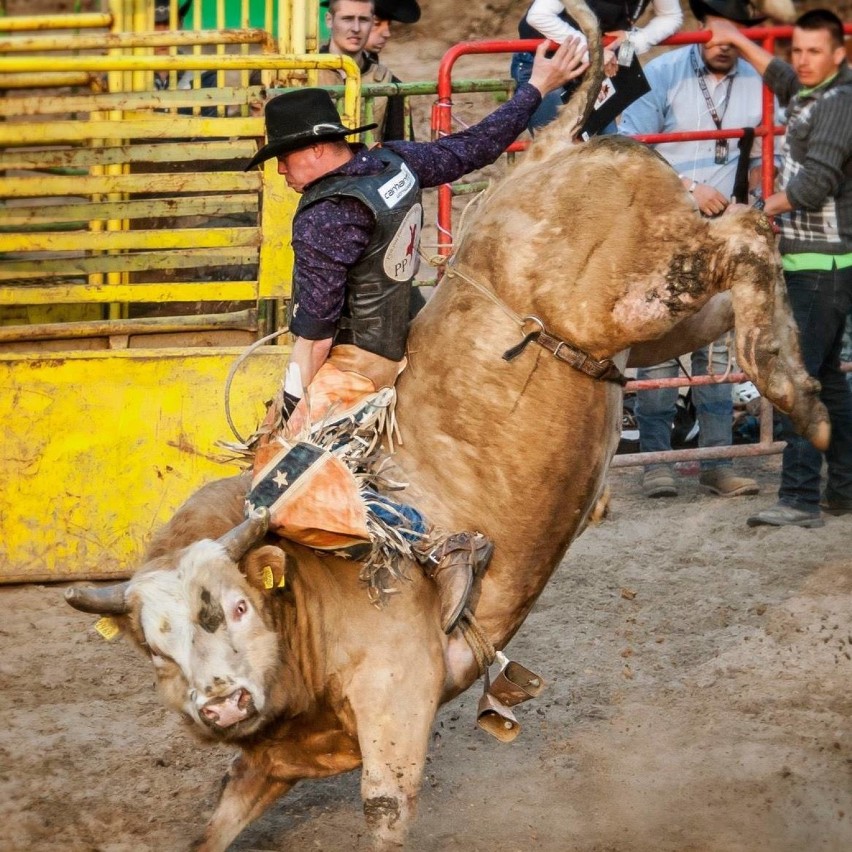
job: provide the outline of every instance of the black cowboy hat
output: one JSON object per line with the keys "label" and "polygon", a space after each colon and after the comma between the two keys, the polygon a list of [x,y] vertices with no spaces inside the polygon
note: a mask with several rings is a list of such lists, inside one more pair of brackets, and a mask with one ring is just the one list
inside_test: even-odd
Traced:
{"label": "black cowboy hat", "polygon": [[758,14],[753,4],[747,0],[689,0],[690,9],[697,20],[702,21],[709,16],[713,16],[726,19],[736,23],[747,25],[757,24],[765,20],[767,16]]}
{"label": "black cowboy hat", "polygon": [[[406,24],[416,23],[421,18],[421,10],[417,0],[374,0],[374,16],[380,19],[395,21]],[[328,8],[329,0],[321,0],[320,6]]]}
{"label": "black cowboy hat", "polygon": [[[167,24],[170,23],[170,3],[166,0],[161,0],[155,4],[154,11],[155,23]],[[192,3],[192,0],[185,0],[178,8],[178,21],[182,20],[186,15]]]}
{"label": "black cowboy hat", "polygon": [[267,143],[261,147],[246,167],[246,171],[272,157],[321,142],[339,141],[348,136],[376,128],[377,124],[373,123],[352,129],[343,126],[328,90],[317,88],[303,88],[277,96],[268,101],[265,108],[265,118]]}
{"label": "black cowboy hat", "polygon": [[380,19],[396,21],[405,24],[412,24],[418,22],[421,16],[421,10],[418,4],[417,0],[374,0],[374,16]]}

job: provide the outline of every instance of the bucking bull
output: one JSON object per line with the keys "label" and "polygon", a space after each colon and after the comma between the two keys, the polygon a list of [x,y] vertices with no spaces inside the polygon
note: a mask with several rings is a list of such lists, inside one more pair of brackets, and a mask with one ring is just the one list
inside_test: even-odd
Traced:
{"label": "bucking bull", "polygon": [[[557,121],[541,133],[521,163],[470,210],[446,276],[414,324],[409,341],[409,367],[399,381],[398,421],[405,439],[395,458],[411,483],[405,497],[445,529],[480,529],[496,543],[493,561],[475,589],[470,609],[495,648],[503,648],[515,634],[602,493],[605,475],[619,438],[623,394],[618,382],[599,380],[564,362],[588,357],[588,365],[611,358],[617,366],[658,361],[716,339],[730,323],[727,298],[735,316],[737,361],[761,391],[818,447],[826,448],[829,429],[816,382],[803,371],[772,232],[764,215],[747,209],[715,220],[702,219],[675,173],[657,155],[630,140],[606,136],[581,145],[570,142],[600,81],[600,40],[590,11],[571,6],[571,14],[589,34],[593,68]],[[470,687],[479,673],[474,654],[458,631],[447,638],[441,630],[435,588],[416,568],[383,610],[371,605],[353,563],[265,536],[255,520],[242,522],[248,477],[215,481],[192,496],[156,536],[141,568],[129,582],[108,588],[69,588],[68,603],[84,611],[112,615],[153,663],[162,697],[202,736],[240,746],[199,846],[220,851],[298,781],[362,767],[361,788],[366,819],[379,848],[403,844],[415,807],[434,716],[439,705]],[[523,336],[544,331],[522,348]]]}

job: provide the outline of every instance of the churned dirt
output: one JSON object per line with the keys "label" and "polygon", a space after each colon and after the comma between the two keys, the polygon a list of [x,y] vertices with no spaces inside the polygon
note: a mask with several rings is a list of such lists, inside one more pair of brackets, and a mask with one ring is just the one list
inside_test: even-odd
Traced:
{"label": "churned dirt", "polygon": [[[700,495],[694,473],[682,476],[680,497],[652,501],[641,497],[638,470],[612,473],[612,516],[578,540],[509,649],[510,656],[540,673],[549,683],[541,698],[516,708],[523,730],[513,744],[502,745],[474,727],[477,687],[442,709],[436,720],[420,805],[409,848],[417,852],[538,850],[590,852],[844,852],[852,847],[852,554],[852,517],[829,518],[821,530],[747,528],[744,517],[775,499],[778,457],[737,464],[764,485],[759,497],[726,499]],[[121,640],[108,644],[91,629],[94,618],[70,610],[57,586],[0,587],[0,679],[4,698],[0,734],[0,849],[18,852],[185,850],[211,812],[232,749],[197,744],[178,718],[157,703],[150,665]],[[365,850],[369,847],[361,813],[358,774],[300,785],[239,837],[234,850]]]}
{"label": "churned dirt", "polygon": [[[745,516],[774,501],[780,460],[776,458],[738,462],[738,469],[758,478],[764,489],[759,497],[724,499],[700,495],[694,470],[683,471],[680,497],[653,501],[641,497],[638,470],[613,473],[611,517],[581,535],[509,649],[510,656],[540,673],[549,684],[540,698],[516,709],[524,730],[514,743],[503,746],[475,728],[476,688],[441,710],[435,724],[418,817],[408,846],[416,852],[513,852],[530,849],[552,852],[846,852],[852,840],[852,517],[829,518],[821,530],[747,528]],[[210,816],[232,749],[198,744],[177,718],[159,705],[150,666],[122,640],[107,644],[92,629],[93,618],[66,607],[60,586],[0,586],[0,851],[130,852],[186,849]],[[234,850],[367,850],[356,772],[324,782],[306,782],[283,799],[236,840]],[[426,0],[423,22],[388,48],[387,61],[404,80],[433,79],[442,51],[460,37],[511,36],[524,2]],[[506,74],[507,57],[469,59],[465,77]],[[421,127],[429,109],[419,105]]]}

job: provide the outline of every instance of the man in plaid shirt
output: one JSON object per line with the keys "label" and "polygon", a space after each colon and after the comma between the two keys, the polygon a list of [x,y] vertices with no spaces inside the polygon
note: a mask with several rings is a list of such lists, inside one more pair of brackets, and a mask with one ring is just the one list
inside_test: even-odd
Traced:
{"label": "man in plaid shirt", "polygon": [[788,123],[780,185],[782,189],[758,203],[767,215],[777,217],[784,272],[791,305],[799,329],[802,354],[807,370],[822,383],[821,398],[828,410],[832,429],[831,443],[825,455],[828,471],[826,487],[821,493],[822,454],[794,433],[788,418],[782,417],[782,437],[786,439],[778,504],[747,519],[749,525],[821,527],[824,523],[819,510],[835,515],[852,513],[852,393],[839,367],[845,319],[852,303],[852,70],[847,63],[842,23],[833,12],[816,8],[797,18],[792,41],[792,67],[755,45],[730,22],[716,19],[711,25],[714,41],[728,41],[736,46],[787,108]]}

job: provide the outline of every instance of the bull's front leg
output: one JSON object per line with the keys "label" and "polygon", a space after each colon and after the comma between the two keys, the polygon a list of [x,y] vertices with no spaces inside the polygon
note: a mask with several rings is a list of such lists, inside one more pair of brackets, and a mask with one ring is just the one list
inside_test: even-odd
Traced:
{"label": "bull's front leg", "polygon": [[825,450],[829,442],[830,428],[826,410],[819,398],[820,384],[807,373],[802,362],[797,329],[789,305],[774,236],[766,218],[753,211],[745,211],[712,221],[711,234],[722,241],[717,260],[721,269],[727,270],[735,318],[736,347],[738,363],[762,393],[780,410],[789,415],[796,429],[818,449]]}
{"label": "bull's front leg", "polygon": [[277,730],[269,730],[266,737],[260,738],[235,759],[224,779],[216,808],[197,847],[202,852],[224,852],[243,829],[260,816],[281,796],[288,792],[298,781],[333,776],[356,768],[361,762],[356,738],[342,729],[334,715],[322,708],[313,713],[282,724]]}
{"label": "bull's front leg", "polygon": [[266,811],[271,804],[291,789],[299,779],[294,777],[287,779],[272,777],[259,765],[241,755],[235,758],[223,781],[217,806],[200,839],[193,847],[200,852],[224,852],[244,828]]}
{"label": "bull's front leg", "polygon": [[377,678],[368,676],[362,684],[355,684],[350,699],[357,722],[359,742],[363,761],[361,789],[365,818],[377,850],[397,849],[403,846],[416,811],[417,799],[422,780],[431,729],[443,681],[443,668],[428,664],[422,667],[412,665],[408,672],[394,672],[392,676]]}

